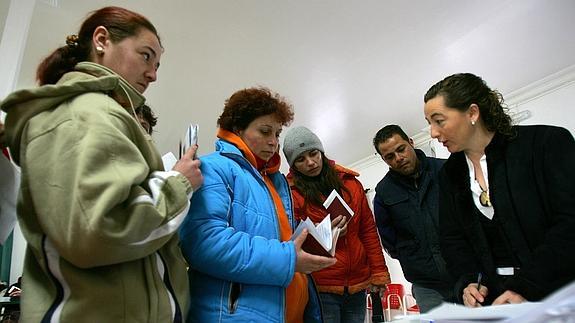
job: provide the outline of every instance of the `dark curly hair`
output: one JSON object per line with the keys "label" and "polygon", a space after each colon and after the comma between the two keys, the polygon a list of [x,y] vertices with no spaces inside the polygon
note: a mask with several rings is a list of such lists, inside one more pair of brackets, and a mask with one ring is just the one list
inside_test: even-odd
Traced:
{"label": "dark curly hair", "polygon": [[277,93],[273,93],[270,89],[263,87],[255,87],[236,91],[230,98],[226,100],[223,113],[218,118],[217,123],[220,128],[233,132],[244,130],[256,118],[267,115],[274,114],[283,127],[288,125],[292,122],[294,115],[292,105]]}
{"label": "dark curly hair", "polygon": [[479,108],[481,118],[485,126],[488,131],[500,133],[506,137],[513,137],[515,133],[512,127],[512,119],[507,113],[507,108],[504,104],[503,96],[497,91],[490,89],[482,78],[470,73],[460,73],[449,76],[433,85],[427,92],[424,97],[425,103],[438,96],[443,96],[446,106],[464,112],[468,110],[471,104],[476,104]]}

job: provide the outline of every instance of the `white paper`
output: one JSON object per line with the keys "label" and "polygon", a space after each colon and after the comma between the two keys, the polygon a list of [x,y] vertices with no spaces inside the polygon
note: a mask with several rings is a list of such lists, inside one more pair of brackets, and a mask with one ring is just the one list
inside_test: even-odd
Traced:
{"label": "white paper", "polygon": [[575,280],[573,282],[557,291],[547,297],[536,307],[520,315],[509,321],[513,323],[538,323],[540,322],[569,323],[575,322]]}
{"label": "white paper", "polygon": [[[335,199],[338,199],[351,216],[354,216],[354,212],[350,207],[344,200],[338,192],[334,189],[326,199],[323,204],[323,206],[327,209],[332,203]],[[339,215],[334,215],[337,216]]]}
{"label": "white paper", "polygon": [[520,315],[535,307],[537,307],[539,303],[535,303],[525,302],[527,303],[515,304],[510,304],[472,308],[457,304],[445,303],[425,314],[420,315],[420,318],[426,318],[431,319],[435,322],[449,322],[453,321],[462,322],[485,321],[493,321],[506,320]]}
{"label": "white paper", "polygon": [[328,215],[317,226],[312,222],[310,218],[300,222],[293,234],[291,240],[293,240],[300,235],[304,228],[308,230],[308,234],[314,236],[319,243],[329,252],[331,252],[333,246],[335,235],[339,235],[339,229],[332,232],[331,227],[331,221]]}
{"label": "white paper", "polygon": [[181,141],[180,146],[180,159],[190,147],[196,144],[197,144],[198,138],[199,125],[195,124],[190,124],[186,130],[183,141]]}
{"label": "white paper", "polygon": [[332,238],[331,223],[330,218],[327,216],[314,228],[317,233],[315,236],[321,238],[317,240],[319,240],[325,248],[327,250],[331,250],[332,246]]}
{"label": "white paper", "polygon": [[16,205],[18,193],[20,185],[20,170],[0,152],[0,244],[4,244],[4,243],[12,231],[17,220],[16,211]]}
{"label": "white paper", "polygon": [[459,322],[457,323],[482,322],[529,323],[551,322],[558,323],[575,322],[575,281],[555,292],[546,298],[541,302],[528,302],[517,304],[511,304],[487,306],[475,308],[470,308],[460,305],[445,303],[425,314],[400,317],[405,322],[411,322],[416,321],[421,322],[448,323]]}
{"label": "white paper", "polygon": [[172,152],[168,152],[162,156],[162,160],[164,167],[165,170],[168,171],[172,170],[175,165],[177,162],[177,160],[175,156]]}

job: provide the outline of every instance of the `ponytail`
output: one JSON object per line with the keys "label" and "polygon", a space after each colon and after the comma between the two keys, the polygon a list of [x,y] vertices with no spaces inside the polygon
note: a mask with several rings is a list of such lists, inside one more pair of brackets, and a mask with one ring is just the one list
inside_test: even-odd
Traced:
{"label": "ponytail", "polygon": [[39,84],[39,85],[54,84],[66,73],[72,70],[77,63],[81,61],[87,60],[90,46],[85,39],[83,43],[81,43],[76,35],[71,35],[67,37],[67,45],[57,49],[48,56],[44,58],[38,67],[36,73],[36,78]]}

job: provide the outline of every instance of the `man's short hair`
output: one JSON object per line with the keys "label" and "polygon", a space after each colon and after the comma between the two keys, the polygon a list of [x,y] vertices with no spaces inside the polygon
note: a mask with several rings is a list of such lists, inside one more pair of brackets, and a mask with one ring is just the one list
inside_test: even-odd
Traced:
{"label": "man's short hair", "polygon": [[386,141],[396,134],[405,140],[409,142],[409,138],[405,132],[397,125],[387,125],[378,131],[373,139],[373,144],[375,149],[377,153],[381,155],[378,149],[378,145]]}

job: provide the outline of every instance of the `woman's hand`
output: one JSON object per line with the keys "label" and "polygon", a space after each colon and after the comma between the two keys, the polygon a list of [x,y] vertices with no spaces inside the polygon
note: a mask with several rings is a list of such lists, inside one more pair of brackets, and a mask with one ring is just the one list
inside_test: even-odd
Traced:
{"label": "woman's hand", "polygon": [[304,273],[308,274],[325,268],[337,263],[335,258],[319,256],[308,253],[304,251],[301,247],[306,238],[308,234],[308,230],[304,229],[300,235],[294,240],[294,243],[296,251],[296,264],[295,271]]}
{"label": "woman's hand", "polygon": [[347,231],[347,226],[348,222],[346,217],[342,215],[339,215],[331,221],[331,224],[332,230],[337,227],[341,228],[340,229],[340,233],[339,235],[340,237],[345,236],[345,235]]}
{"label": "woman's hand", "polygon": [[196,152],[199,145],[194,145],[189,148],[179,161],[177,162],[173,168],[173,170],[178,171],[188,179],[194,191],[196,191],[203,183],[203,175],[201,174],[200,167],[201,163],[199,159],[195,159]]}
{"label": "woman's hand", "polygon": [[506,291],[496,298],[492,304],[492,305],[511,304],[516,304],[525,302],[526,300],[523,296],[517,293],[510,290],[506,290]]}
{"label": "woman's hand", "polygon": [[488,295],[488,288],[482,285],[479,290],[477,289],[478,285],[477,283],[470,283],[463,291],[463,301],[465,306],[472,307],[480,307],[482,302],[484,302],[484,298]]}
{"label": "woman's hand", "polygon": [[21,295],[21,289],[17,287],[14,287],[10,293],[9,292],[9,297],[20,297]]}

